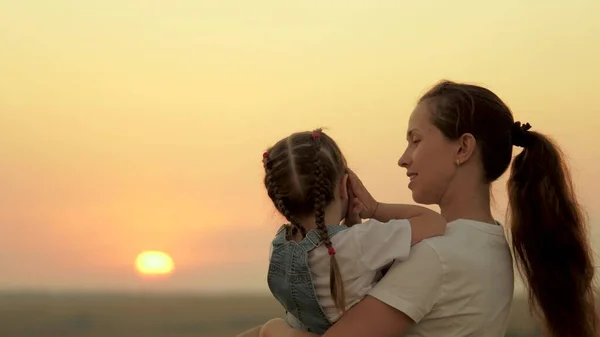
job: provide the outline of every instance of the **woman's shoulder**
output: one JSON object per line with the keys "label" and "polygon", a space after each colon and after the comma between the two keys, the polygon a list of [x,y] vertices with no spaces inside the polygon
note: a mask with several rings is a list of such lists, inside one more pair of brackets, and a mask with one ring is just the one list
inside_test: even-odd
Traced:
{"label": "woman's shoulder", "polygon": [[395,263],[386,277],[390,276],[395,279],[392,283],[407,278],[414,281],[436,278],[439,280],[438,285],[449,283],[464,284],[480,280],[482,274],[495,274],[507,272],[512,276],[512,258],[506,238],[502,235],[502,226],[488,225],[474,226],[466,220],[449,223],[446,235],[429,238],[418,243],[411,248],[410,255],[407,261]]}
{"label": "woman's shoulder", "polygon": [[[468,293],[472,296],[477,291],[469,289],[488,289],[480,285],[491,282],[496,284],[496,288],[505,288],[510,291],[513,285],[513,261],[508,243],[504,235],[502,226],[468,221],[456,221],[449,224],[445,235],[427,239],[414,246],[408,261],[412,264],[423,266],[428,270],[426,277],[436,275],[440,277],[440,285],[450,294]],[[398,278],[402,276],[413,271],[409,270],[403,271],[401,265],[395,272]],[[493,279],[489,279],[490,275],[494,275]]]}
{"label": "woman's shoulder", "polygon": [[496,254],[503,255],[509,250],[508,242],[505,235],[503,226],[496,224],[489,224],[481,222],[461,219],[449,223],[447,227],[446,233],[442,236],[435,237],[424,240],[431,248],[435,250],[442,259],[448,259],[451,257],[459,258],[459,260],[472,257],[480,258]]}

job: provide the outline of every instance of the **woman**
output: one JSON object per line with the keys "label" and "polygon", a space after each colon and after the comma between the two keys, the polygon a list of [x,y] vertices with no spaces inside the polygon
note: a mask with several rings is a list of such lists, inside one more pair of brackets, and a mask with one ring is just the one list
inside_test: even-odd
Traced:
{"label": "woman", "polygon": [[[446,235],[426,240],[415,246],[408,261],[395,264],[365,298],[351,309],[325,333],[324,337],[445,336],[482,336],[499,337],[505,335],[513,293],[513,275],[511,254],[502,227],[492,217],[490,202],[490,185],[507,170],[511,162],[513,145],[524,148],[512,163],[508,186],[512,245],[519,270],[527,282],[531,306],[541,319],[548,336],[590,337],[595,335],[596,323],[593,280],[594,272],[584,216],[577,202],[569,174],[559,149],[549,138],[514,120],[509,108],[492,92],[482,87],[445,81],[435,86],[421,98],[410,118],[407,135],[408,145],[398,164],[407,170],[413,198],[417,203],[438,205],[449,224]],[[378,204],[355,176],[351,176],[351,184],[356,196],[365,205],[360,217],[371,218]],[[309,333],[291,329],[274,319],[262,328],[263,336],[316,336]]]}

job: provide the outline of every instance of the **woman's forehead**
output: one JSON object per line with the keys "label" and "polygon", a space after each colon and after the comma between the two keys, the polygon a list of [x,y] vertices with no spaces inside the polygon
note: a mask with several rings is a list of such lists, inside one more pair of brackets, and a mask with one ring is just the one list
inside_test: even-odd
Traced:
{"label": "woman's forehead", "polygon": [[415,108],[411,114],[408,125],[409,125],[409,129],[415,129],[422,128],[429,124],[430,124],[430,110],[428,104],[419,103]]}

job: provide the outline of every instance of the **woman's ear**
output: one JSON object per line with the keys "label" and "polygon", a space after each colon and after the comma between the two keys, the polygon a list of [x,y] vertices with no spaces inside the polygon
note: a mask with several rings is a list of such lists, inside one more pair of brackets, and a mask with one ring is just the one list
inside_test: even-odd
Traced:
{"label": "woman's ear", "polygon": [[348,177],[349,177],[347,173],[344,173],[339,182],[339,187],[338,187],[340,199],[343,200],[347,200],[348,198],[348,194],[349,182]]}
{"label": "woman's ear", "polygon": [[477,143],[475,137],[470,133],[464,133],[459,139],[459,146],[456,155],[456,161],[458,166],[464,163],[470,159],[475,152]]}

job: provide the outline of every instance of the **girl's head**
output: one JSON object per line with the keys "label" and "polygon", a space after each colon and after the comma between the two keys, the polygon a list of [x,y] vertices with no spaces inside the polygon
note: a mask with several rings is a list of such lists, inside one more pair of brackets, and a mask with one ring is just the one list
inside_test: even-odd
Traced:
{"label": "girl's head", "polygon": [[[334,203],[347,197],[346,183],[347,177],[345,160],[339,148],[333,139],[319,129],[311,132],[301,132],[295,133],[279,141],[265,152],[263,160],[265,165],[265,174],[264,183],[270,198],[277,209],[290,223],[297,230],[303,231],[302,223],[315,223],[317,227],[325,225],[325,212]],[[339,207],[339,214],[338,224],[347,210],[343,207]]]}
{"label": "girl's head", "polygon": [[512,113],[504,102],[490,90],[479,86],[443,81],[432,88],[421,98],[410,119],[408,133],[408,147],[398,162],[411,178],[410,187],[416,202],[443,206],[461,194],[472,194],[466,189],[489,190],[489,185],[500,177],[510,166],[513,146],[523,147],[522,151],[513,161],[508,184],[512,243],[519,269],[528,283],[531,303],[544,318],[552,336],[593,336],[595,326],[593,277],[594,269],[586,233],[586,221],[576,199],[568,170],[558,146],[541,133],[529,131],[530,125],[515,122]]}
{"label": "girl's head", "polygon": [[317,129],[311,132],[303,132],[295,133],[279,141],[264,153],[263,160],[265,171],[264,183],[269,196],[277,210],[290,222],[289,235],[295,235],[299,232],[303,237],[311,227],[315,227],[326,247],[330,250],[331,260],[331,284],[332,294],[336,303],[340,309],[344,308],[344,297],[341,279],[326,225],[339,224],[347,210],[347,184],[346,161],[335,141],[321,130]]}

